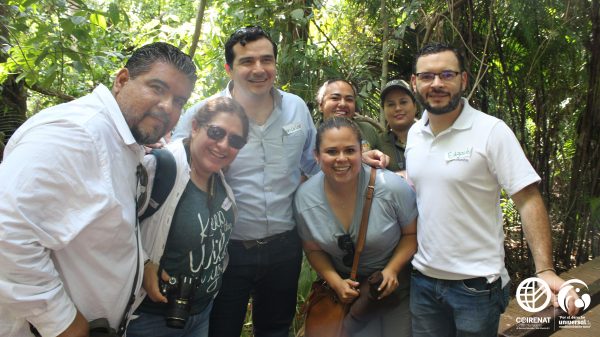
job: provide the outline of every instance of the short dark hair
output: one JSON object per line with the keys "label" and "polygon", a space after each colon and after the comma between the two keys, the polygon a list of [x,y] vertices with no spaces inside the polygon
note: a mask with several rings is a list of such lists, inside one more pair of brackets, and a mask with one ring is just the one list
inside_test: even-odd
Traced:
{"label": "short dark hair", "polygon": [[276,60],[277,58],[277,46],[268,34],[259,26],[246,26],[235,31],[229,38],[225,44],[225,55],[226,63],[230,66],[228,67],[233,67],[233,62],[235,57],[233,48],[238,42],[244,47],[248,42],[252,42],[264,38],[270,41],[273,47],[273,53]]}
{"label": "short dark hair", "polygon": [[340,78],[334,78],[336,79],[331,79],[324,82],[322,86],[318,90],[315,98],[318,105],[320,105],[322,102],[325,95],[325,92],[328,86],[333,83],[338,82],[343,82],[348,84],[352,88],[355,98],[357,97],[358,92],[357,88],[353,83],[348,80],[347,80]]}
{"label": "short dark hair", "polygon": [[322,141],[323,134],[327,131],[334,128],[339,129],[345,127],[350,128],[356,137],[360,148],[362,151],[362,135],[360,130],[357,125],[352,119],[338,116],[334,116],[322,122],[319,126],[317,130],[315,145],[315,152],[318,154],[320,150],[320,145]]}
{"label": "short dark hair", "polygon": [[247,140],[249,129],[249,120],[243,107],[237,102],[231,98],[223,96],[213,98],[209,98],[202,107],[197,110],[193,117],[196,122],[197,126],[207,125],[212,121],[214,117],[220,113],[227,113],[239,118],[242,123],[243,131],[243,138]]}
{"label": "short dark hair", "polygon": [[413,67],[413,74],[416,74],[416,66],[417,62],[420,57],[428,55],[435,54],[447,51],[451,51],[455,56],[458,60],[459,66],[461,72],[465,71],[465,67],[464,60],[460,53],[457,49],[450,45],[445,43],[437,42],[433,42],[427,44],[420,49],[415,56]]}
{"label": "short dark hair", "polygon": [[170,44],[162,42],[155,42],[141,47],[135,50],[125,65],[129,72],[129,77],[134,78],[143,74],[147,73],[155,62],[163,62],[172,65],[187,76],[194,85],[197,79],[196,68],[190,56],[186,54],[176,47]]}

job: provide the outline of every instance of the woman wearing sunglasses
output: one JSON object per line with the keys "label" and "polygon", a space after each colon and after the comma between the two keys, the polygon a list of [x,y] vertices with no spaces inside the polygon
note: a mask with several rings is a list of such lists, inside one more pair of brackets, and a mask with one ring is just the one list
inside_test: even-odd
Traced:
{"label": "woman wearing sunglasses", "polygon": [[364,250],[360,256],[358,268],[358,280],[349,279],[360,225],[363,206],[371,168],[361,163],[361,133],[354,123],[347,118],[333,117],[323,122],[317,132],[315,156],[320,164],[322,171],[300,186],[295,198],[295,208],[298,227],[307,259],[320,278],[327,282],[343,303],[353,303],[359,296],[359,285],[375,272],[380,270],[383,277],[376,296],[382,299],[392,295],[395,300],[393,305],[374,317],[357,317],[359,321],[345,320],[345,326],[350,336],[410,336],[410,317],[408,303],[410,259],[416,251],[416,221],[417,215],[415,195],[404,179],[387,170],[377,170]]}
{"label": "woman wearing sunglasses", "polygon": [[[126,336],[208,336],[209,318],[213,299],[220,287],[222,274],[226,266],[226,249],[233,224],[237,215],[233,193],[225,181],[221,170],[230,164],[247,141],[249,123],[243,108],[231,98],[219,97],[207,101],[197,112],[192,121],[192,130],[189,137],[171,143],[165,148],[173,154],[177,169],[174,186],[157,212],[143,221],[141,227],[143,249],[148,257],[144,266],[143,294],[147,295],[139,305],[135,313],[138,317],[130,322]],[[144,159],[144,165],[147,169],[149,181],[153,183],[157,165],[155,156],[147,155]],[[149,184],[147,195],[151,194],[153,186]]]}

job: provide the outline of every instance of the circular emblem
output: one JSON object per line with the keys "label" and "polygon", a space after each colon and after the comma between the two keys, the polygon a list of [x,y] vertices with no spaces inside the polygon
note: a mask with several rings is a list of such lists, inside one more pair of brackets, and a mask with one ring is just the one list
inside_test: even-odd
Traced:
{"label": "circular emblem", "polygon": [[[588,286],[582,281],[578,279],[571,279],[563,284],[559,290],[557,298],[559,305],[563,311],[568,312],[569,307],[569,303],[572,296],[571,290],[574,290],[576,294],[579,298],[576,298],[574,302],[575,307],[584,310],[588,308],[591,302],[591,298],[589,294],[582,291],[584,289],[589,292]],[[573,286],[576,284],[582,285],[578,287]]]}
{"label": "circular emblem", "polygon": [[532,277],[524,280],[518,286],[516,293],[516,299],[521,308],[532,313],[538,312],[546,308],[550,301],[552,296],[551,291],[547,283],[541,279],[536,277]]}

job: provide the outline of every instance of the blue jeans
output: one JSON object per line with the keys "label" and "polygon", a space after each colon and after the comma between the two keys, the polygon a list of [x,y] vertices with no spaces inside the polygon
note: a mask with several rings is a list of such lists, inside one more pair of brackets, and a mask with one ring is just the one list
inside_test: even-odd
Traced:
{"label": "blue jeans", "polygon": [[502,289],[500,278],[491,284],[484,278],[479,278],[463,280],[444,280],[428,277],[415,270],[411,276],[410,308],[412,320],[413,337],[442,337],[446,336],[475,337],[497,337],[500,314],[505,310],[508,303],[510,283]]}
{"label": "blue jeans", "polygon": [[291,324],[295,314],[298,279],[301,267],[302,255],[300,240],[295,230],[279,239],[263,244],[249,247],[240,241],[230,240],[228,248],[229,258],[229,264],[224,274],[221,289],[215,300],[214,308],[211,314],[209,337],[240,337],[250,296],[252,297],[252,314],[254,333],[254,337],[288,337]]}
{"label": "blue jeans", "polygon": [[209,320],[211,309],[214,306],[212,301],[201,313],[189,316],[185,326],[183,329],[172,328],[166,325],[165,316],[146,313],[137,313],[138,317],[130,322],[126,332],[126,337],[145,337],[149,336],[158,337],[207,337],[209,328]]}

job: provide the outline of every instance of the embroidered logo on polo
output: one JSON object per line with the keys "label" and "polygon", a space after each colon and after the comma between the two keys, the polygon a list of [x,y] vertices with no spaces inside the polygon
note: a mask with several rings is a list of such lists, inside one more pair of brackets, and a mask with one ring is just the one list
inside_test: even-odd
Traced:
{"label": "embroidered logo on polo", "polygon": [[446,162],[455,161],[469,161],[470,158],[472,153],[472,147],[465,148],[467,149],[456,151],[450,151],[445,154],[445,158]]}

